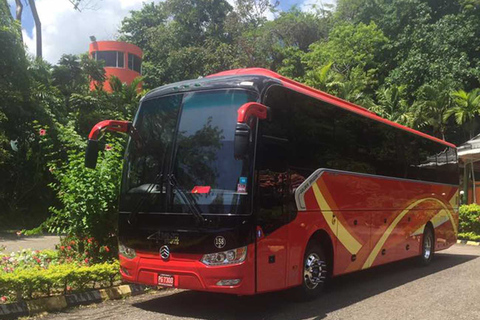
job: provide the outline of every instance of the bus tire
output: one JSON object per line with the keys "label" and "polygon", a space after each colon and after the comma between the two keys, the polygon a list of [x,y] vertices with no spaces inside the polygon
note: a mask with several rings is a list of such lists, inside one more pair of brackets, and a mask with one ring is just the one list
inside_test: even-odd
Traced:
{"label": "bus tire", "polygon": [[434,256],[435,246],[435,241],[434,232],[431,226],[427,225],[425,228],[422,239],[422,243],[421,254],[419,258],[420,265],[425,266],[429,265],[431,262]]}
{"label": "bus tire", "polygon": [[328,275],[328,268],[326,256],[322,247],[315,243],[310,243],[307,247],[304,257],[302,272],[302,284],[294,289],[294,299],[298,301],[307,301],[315,299],[323,292]]}

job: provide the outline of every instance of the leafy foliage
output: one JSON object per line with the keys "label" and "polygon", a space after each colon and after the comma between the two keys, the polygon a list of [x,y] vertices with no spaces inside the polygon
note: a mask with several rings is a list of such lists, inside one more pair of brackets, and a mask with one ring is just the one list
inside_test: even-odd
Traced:
{"label": "leafy foliage", "polygon": [[119,267],[119,262],[106,263],[89,266],[74,264],[65,264],[51,265],[47,268],[36,267],[24,269],[17,269],[12,272],[5,273],[0,272],[0,296],[5,297],[4,302],[12,302],[16,300],[29,299],[67,293],[89,289],[112,286],[115,282],[120,280]]}
{"label": "leafy foliage", "polygon": [[464,205],[460,207],[459,212],[459,233],[473,233],[480,236],[480,205],[474,204]]}
{"label": "leafy foliage", "polygon": [[121,171],[122,147],[120,140],[113,137],[109,139],[111,143],[110,148],[99,155],[99,160],[96,171],[84,167],[86,141],[80,137],[71,126],[60,126],[63,133],[60,138],[68,158],[65,162],[51,161],[50,169],[57,181],[50,185],[57,193],[61,206],[50,208],[52,215],[47,221],[46,226],[50,232],[63,233],[74,236],[79,239],[93,237],[97,239],[103,244],[111,246],[115,244],[116,229],[117,199],[119,191],[119,183]]}

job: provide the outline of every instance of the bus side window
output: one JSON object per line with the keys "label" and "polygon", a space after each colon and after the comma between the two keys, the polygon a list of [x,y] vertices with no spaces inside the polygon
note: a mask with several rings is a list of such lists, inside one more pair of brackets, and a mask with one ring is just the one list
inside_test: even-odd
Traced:
{"label": "bus side window", "polygon": [[258,159],[256,168],[258,191],[258,200],[257,223],[262,228],[263,232],[267,235],[282,226],[288,221],[286,204],[289,190],[289,181],[287,157],[287,146],[288,140],[276,137],[260,135],[259,143],[257,151],[257,155]]}
{"label": "bus side window", "polygon": [[419,169],[417,179],[422,181],[433,182],[437,182],[438,178],[437,161],[438,145],[430,141],[430,140],[418,138],[416,137],[418,147],[417,151],[419,155],[419,162],[417,165]]}

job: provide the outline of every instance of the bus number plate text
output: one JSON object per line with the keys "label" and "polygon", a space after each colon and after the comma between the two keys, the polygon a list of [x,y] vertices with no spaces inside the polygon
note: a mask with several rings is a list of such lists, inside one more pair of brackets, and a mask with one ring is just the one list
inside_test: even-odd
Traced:
{"label": "bus number plate text", "polygon": [[158,276],[158,284],[159,286],[170,287],[174,287],[174,276],[170,275],[160,274]]}

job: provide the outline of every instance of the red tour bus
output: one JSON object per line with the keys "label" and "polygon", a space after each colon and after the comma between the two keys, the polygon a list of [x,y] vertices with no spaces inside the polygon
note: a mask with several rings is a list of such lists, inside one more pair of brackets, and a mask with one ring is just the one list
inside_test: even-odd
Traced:
{"label": "red tour bus", "polygon": [[130,134],[125,157],[119,208],[119,251],[122,277],[128,282],[205,291],[247,295],[291,288],[300,296],[310,298],[318,296],[328,278],[412,257],[424,264],[430,263],[436,251],[446,249],[456,242],[458,223],[459,182],[456,147],[452,144],[384,119],[361,107],[296,82],[264,69],[253,68],[226,71],[203,78],[167,85],[151,91],[143,98],[133,123],[109,120],[97,124],[92,130],[87,149],[86,166],[95,167],[99,146],[99,136],[106,129]]}

